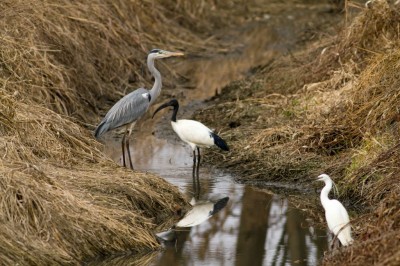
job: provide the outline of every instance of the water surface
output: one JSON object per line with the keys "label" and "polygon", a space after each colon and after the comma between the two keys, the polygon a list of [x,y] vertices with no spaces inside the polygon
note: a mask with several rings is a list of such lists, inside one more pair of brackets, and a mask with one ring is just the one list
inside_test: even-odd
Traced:
{"label": "water surface", "polygon": [[[131,142],[131,148],[134,167],[138,170],[156,173],[178,187],[190,200],[195,195],[198,200],[206,201],[225,197],[229,197],[228,205],[219,212],[199,225],[177,230],[176,241],[165,244],[165,250],[140,257],[126,256],[111,260],[109,264],[168,265],[317,265],[328,245],[327,229],[316,228],[303,211],[293,206],[290,197],[270,193],[267,186],[262,189],[236,183],[230,173],[208,165],[200,167],[200,191],[194,192],[192,174],[192,151],[182,142],[177,137],[170,127],[168,111],[162,111],[153,121],[148,114],[137,126]],[[227,40],[232,42],[232,51],[221,54],[209,54],[184,60],[171,61],[172,67],[190,80],[186,87],[177,87],[175,95],[182,105],[177,118],[190,118],[193,111],[204,106],[203,101],[212,96],[228,83],[248,75],[251,68],[266,64],[278,53],[287,52],[296,42],[290,37],[295,35],[296,20],[286,14],[279,25],[267,23],[268,17],[264,15],[264,20],[257,23],[253,22],[227,32]],[[106,153],[117,162],[121,163],[120,139],[111,138],[107,141]],[[151,108],[150,114],[160,102]],[[301,16],[307,16],[303,9]],[[214,152],[219,152],[215,147]]]}

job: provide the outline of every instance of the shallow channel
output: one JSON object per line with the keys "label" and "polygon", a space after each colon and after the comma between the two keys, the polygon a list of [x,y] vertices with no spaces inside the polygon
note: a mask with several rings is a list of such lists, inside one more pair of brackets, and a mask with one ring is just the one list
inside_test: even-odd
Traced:
{"label": "shallow channel", "polygon": [[[328,234],[326,230],[314,227],[302,210],[298,209],[291,204],[290,198],[248,185],[236,183],[230,174],[221,170],[209,166],[199,168],[200,192],[197,199],[204,201],[229,197],[226,207],[202,223],[193,227],[177,229],[176,240],[166,245],[164,250],[152,256],[147,265],[317,265],[324,252],[328,247]],[[194,196],[191,150],[171,135],[171,140],[161,139],[149,132],[149,134],[140,133],[132,144],[134,166],[139,170],[156,173],[178,187],[190,201]],[[118,140],[113,149],[116,154],[120,153]],[[170,124],[163,120],[158,123]],[[128,258],[131,263],[133,258]]]}
{"label": "shallow channel", "polygon": [[[314,227],[302,210],[292,206],[290,197],[271,193],[267,190],[237,183],[232,175],[222,169],[202,165],[200,169],[200,191],[197,196],[197,200],[204,201],[229,197],[227,205],[213,216],[196,226],[176,230],[176,238],[173,243],[166,244],[164,250],[140,259],[136,262],[141,265],[317,265],[323,254],[328,248],[328,230]],[[241,39],[240,45],[233,49],[231,54],[218,55],[173,62],[175,68],[192,81],[194,89],[178,88],[175,96],[180,100],[182,107],[178,114],[178,118],[190,118],[193,111],[205,105],[203,101],[212,96],[220,89],[231,81],[245,76],[251,68],[267,63],[278,50],[284,50],[291,45],[292,41],[285,38],[291,36],[294,24],[288,16],[289,23],[279,29],[274,29],[275,37],[271,39],[271,27],[266,23],[250,24],[236,30],[236,37]],[[155,173],[178,187],[190,199],[194,196],[192,173],[192,153],[189,147],[179,140],[171,128],[169,120],[170,112],[164,110],[153,121],[148,115],[137,127],[131,142],[132,159],[135,169]],[[121,162],[120,138],[107,140],[106,153],[117,162]],[[118,264],[135,264],[135,258],[129,257],[118,259]],[[159,101],[150,112],[163,102]],[[234,32],[228,37],[234,39]]]}

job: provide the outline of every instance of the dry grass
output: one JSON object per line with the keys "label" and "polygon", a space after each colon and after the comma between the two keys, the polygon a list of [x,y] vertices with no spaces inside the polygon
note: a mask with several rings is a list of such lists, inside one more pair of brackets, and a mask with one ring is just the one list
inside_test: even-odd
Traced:
{"label": "dry grass", "polygon": [[[198,114],[203,120],[216,121],[224,126],[222,136],[226,138],[233,150],[224,157],[224,163],[236,170],[244,180],[279,180],[283,182],[295,182],[299,185],[310,186],[310,180],[322,172],[332,175],[343,193],[340,198],[361,210],[357,217],[353,217],[355,244],[339,253],[335,252],[325,256],[323,263],[327,265],[398,265],[400,261],[398,246],[400,239],[400,214],[399,203],[400,187],[399,134],[400,110],[399,74],[400,60],[399,5],[391,5],[382,0],[373,2],[370,8],[363,10],[350,25],[335,37],[316,42],[310,45],[313,50],[295,52],[291,57],[280,58],[265,68],[254,78],[231,85],[225,89],[226,94],[214,101],[215,106]],[[219,155],[214,155],[212,160],[219,159]]]}
{"label": "dry grass", "polygon": [[[100,106],[116,100],[128,91],[147,84],[145,80],[150,80],[150,76],[142,76],[147,52],[153,48],[182,49],[190,47],[191,51],[196,51],[206,48],[213,48],[212,44],[200,34],[206,32],[206,25],[210,27],[216,25],[218,21],[212,24],[204,18],[220,17],[217,15],[206,15],[211,8],[219,8],[211,1],[202,1],[202,7],[198,9],[197,4],[169,1],[129,1],[123,0],[111,1],[80,1],[73,3],[63,0],[52,1],[40,0],[18,1],[11,0],[0,3],[0,63],[0,86],[9,93],[18,92],[23,100],[33,100],[61,114],[68,114],[85,121],[92,121]],[[166,77],[167,88],[170,80]],[[169,73],[176,75],[170,68]],[[203,21],[200,25],[195,21]],[[223,0],[219,5],[225,5]]]}
{"label": "dry grass", "polygon": [[176,210],[186,204],[177,189],[161,179],[149,174],[134,173],[118,167],[112,162],[106,159],[99,150],[100,145],[90,137],[89,132],[66,118],[40,106],[15,101],[13,97],[2,96],[0,103],[2,111],[0,175],[0,188],[2,192],[0,198],[0,219],[3,225],[1,230],[2,244],[1,261],[8,265],[18,261],[28,264],[59,263],[76,262],[99,255],[130,250],[138,252],[155,248],[159,246],[152,233],[156,226],[173,217]]}
{"label": "dry grass", "polygon": [[[206,15],[208,10],[220,7],[211,1],[202,1],[203,6],[200,10],[196,4],[190,5],[183,1],[96,1],[37,0],[21,1],[8,0],[0,2],[0,199],[1,241],[0,260],[2,264],[42,265],[47,264],[77,264],[105,254],[130,252],[137,253],[157,249],[159,245],[152,234],[154,230],[167,224],[186,203],[177,189],[155,175],[132,172],[119,167],[101,154],[101,147],[83,125],[88,127],[98,121],[98,114],[128,91],[145,84],[150,77],[142,74],[147,51],[155,47],[173,50],[199,50],[212,47],[204,37],[206,28],[221,22],[217,19],[197,25],[193,23],[198,18],[219,18],[218,14]],[[169,74],[165,81],[166,86],[178,76],[165,65],[161,64],[162,71]]]}

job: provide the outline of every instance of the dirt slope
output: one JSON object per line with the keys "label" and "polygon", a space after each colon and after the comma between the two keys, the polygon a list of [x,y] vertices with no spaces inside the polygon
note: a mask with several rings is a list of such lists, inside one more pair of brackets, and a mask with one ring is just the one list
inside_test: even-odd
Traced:
{"label": "dirt slope", "polygon": [[381,0],[372,2],[368,6],[356,5],[361,14],[346,22],[343,30],[333,36],[310,42],[290,55],[277,58],[270,64],[257,69],[254,76],[227,86],[221,95],[209,103],[211,107],[198,113],[198,118],[220,128],[221,134],[230,144],[233,150],[222,158],[217,154],[212,155],[212,162],[229,167],[238,173],[238,178],[245,182],[274,181],[293,183],[305,187],[317,186],[311,181],[318,175],[324,172],[331,175],[342,193],[340,198],[351,211],[357,211],[352,220],[355,243],[341,252],[329,253],[325,256],[324,265],[398,265],[400,258],[398,247],[400,242],[400,212],[399,197],[400,193],[399,120],[400,89],[399,78],[399,40],[399,6]]}

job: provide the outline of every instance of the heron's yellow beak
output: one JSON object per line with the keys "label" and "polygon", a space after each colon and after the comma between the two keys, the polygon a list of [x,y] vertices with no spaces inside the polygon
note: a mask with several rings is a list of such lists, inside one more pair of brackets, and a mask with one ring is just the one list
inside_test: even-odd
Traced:
{"label": "heron's yellow beak", "polygon": [[184,53],[180,52],[167,52],[166,55],[171,56],[169,57],[176,56],[184,56]]}

